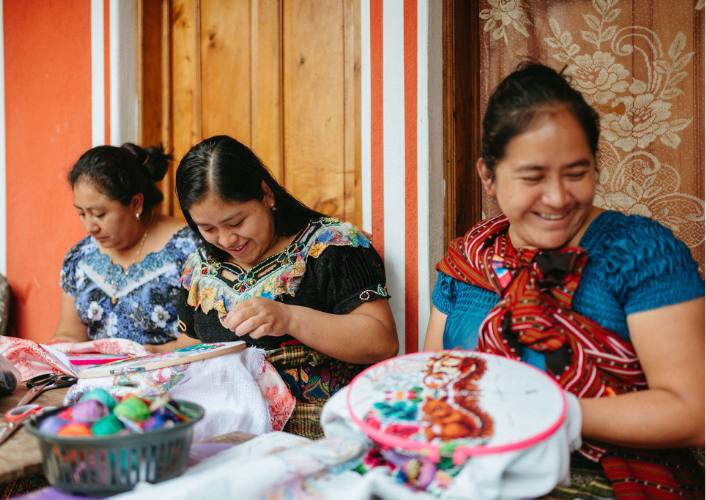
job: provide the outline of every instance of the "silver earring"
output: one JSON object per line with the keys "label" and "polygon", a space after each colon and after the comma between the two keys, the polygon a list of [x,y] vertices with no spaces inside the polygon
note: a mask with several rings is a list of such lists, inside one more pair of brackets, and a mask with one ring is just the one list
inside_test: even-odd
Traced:
{"label": "silver earring", "polygon": [[272,203],[271,207],[270,207],[273,212],[275,212],[277,209],[277,207],[273,204]]}

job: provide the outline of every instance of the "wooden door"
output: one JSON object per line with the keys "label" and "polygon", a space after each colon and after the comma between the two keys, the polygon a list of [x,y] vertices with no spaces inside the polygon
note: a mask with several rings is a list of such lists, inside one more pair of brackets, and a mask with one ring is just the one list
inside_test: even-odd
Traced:
{"label": "wooden door", "polygon": [[[313,208],[361,225],[360,168],[360,83],[359,0],[141,0],[139,21],[142,43],[141,58],[141,140],[144,144],[162,142],[175,158],[175,165],[192,145],[211,135],[228,134],[250,146],[278,180],[296,197]],[[162,186],[166,196],[165,212],[180,213],[173,195],[174,166]]]}

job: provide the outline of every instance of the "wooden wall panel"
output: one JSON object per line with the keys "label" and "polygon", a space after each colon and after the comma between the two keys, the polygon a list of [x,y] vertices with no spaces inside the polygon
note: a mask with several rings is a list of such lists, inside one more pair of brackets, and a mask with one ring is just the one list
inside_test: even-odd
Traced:
{"label": "wooden wall panel", "polygon": [[344,0],[344,55],[343,60],[344,82],[344,129],[343,133],[344,153],[343,161],[344,177],[344,195],[342,216],[345,220],[354,221],[358,224],[362,223],[361,195],[360,169],[361,159],[360,97],[361,93],[360,82],[360,3],[355,0]]}
{"label": "wooden wall panel", "polygon": [[216,0],[201,1],[201,70],[200,74],[202,94],[201,108],[202,138],[223,134],[232,136],[246,144],[251,145],[251,85],[250,70],[251,66],[250,27],[250,1]]}
{"label": "wooden wall panel", "polygon": [[284,177],[283,150],[282,81],[282,56],[281,43],[282,21],[282,0],[252,0],[251,9],[251,42],[252,52],[251,81],[252,102],[251,113],[251,146],[278,181],[283,183]]}
{"label": "wooden wall panel", "polygon": [[342,105],[344,94],[343,48],[343,3],[338,1],[299,0],[295,2],[285,2],[283,11],[284,133],[285,187],[308,206],[329,214],[343,215],[344,114]]}
{"label": "wooden wall panel", "polygon": [[[176,165],[191,146],[206,137],[216,134],[228,134],[249,145],[278,180],[299,199],[318,210],[360,224],[362,219],[360,201],[360,0],[140,0],[143,69],[141,94],[142,112],[142,142],[152,142],[161,127],[162,141],[175,157],[174,167],[163,184],[165,195],[169,198]],[[165,206],[166,212],[179,214],[178,202],[174,198]],[[158,5],[162,8],[161,39],[156,33],[161,24],[152,18],[158,14]],[[159,98],[154,97],[161,81],[162,86]],[[162,68],[160,76],[155,68]]]}
{"label": "wooden wall panel", "polygon": [[[172,102],[171,106],[172,142],[172,152],[176,165],[190,147],[201,140],[200,105],[200,64],[199,39],[198,0],[172,0],[171,8],[172,75],[171,82]],[[180,213],[178,201],[174,198],[171,209],[173,213]],[[174,175],[173,170],[170,175]]]}

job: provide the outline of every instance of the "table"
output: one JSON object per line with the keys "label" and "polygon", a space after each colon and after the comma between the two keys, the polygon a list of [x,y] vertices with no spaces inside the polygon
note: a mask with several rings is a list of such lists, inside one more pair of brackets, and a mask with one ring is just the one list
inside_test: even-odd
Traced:
{"label": "table", "polygon": [[[23,428],[16,431],[12,437],[0,446],[0,483],[8,482],[23,476],[39,473],[42,473],[42,459],[38,440]],[[45,406],[61,406],[69,388],[60,388],[46,391],[32,402]],[[27,391],[24,386],[19,388],[11,395],[0,398],[0,415],[12,409]]]}

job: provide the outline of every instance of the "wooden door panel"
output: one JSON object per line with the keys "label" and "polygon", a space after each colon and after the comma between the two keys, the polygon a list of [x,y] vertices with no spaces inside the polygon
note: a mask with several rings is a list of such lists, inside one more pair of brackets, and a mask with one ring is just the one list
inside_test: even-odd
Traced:
{"label": "wooden door panel", "polygon": [[284,126],[285,187],[294,195],[313,208],[329,213],[340,214],[343,206],[343,75],[343,14],[341,2],[320,2],[316,0],[302,0],[295,2],[285,2],[283,12],[283,22]]}
{"label": "wooden door panel", "polygon": [[250,4],[246,1],[218,0],[202,1],[200,10],[201,22],[200,45],[201,49],[201,116],[203,137],[224,134],[233,136],[247,144],[251,144],[251,80],[250,75],[251,61],[250,38]]}
{"label": "wooden door panel", "polygon": [[284,182],[284,176],[282,126],[282,86],[281,41],[280,37],[282,29],[281,14],[282,5],[280,0],[253,0],[251,4],[251,20],[252,60],[256,62],[252,67],[251,90],[251,146],[279,182]]}
{"label": "wooden door panel", "polygon": [[[359,0],[141,0],[140,11],[144,17],[157,11],[155,3],[162,6],[162,30],[168,33],[168,50],[155,50],[154,33],[142,33],[142,64],[166,67],[162,73],[145,82],[142,98],[142,140],[154,136],[156,126],[161,128],[165,144],[172,152],[177,163],[191,146],[206,137],[217,134],[229,134],[252,148],[279,181],[298,198],[315,209],[360,224],[360,141]],[[166,82],[161,99],[170,110],[164,123],[154,125],[156,113],[147,97],[149,89],[159,88],[159,77]],[[142,22],[141,30],[158,29],[159,23]],[[163,207],[166,213],[178,213],[177,202]],[[173,185],[173,168],[163,186]]]}

